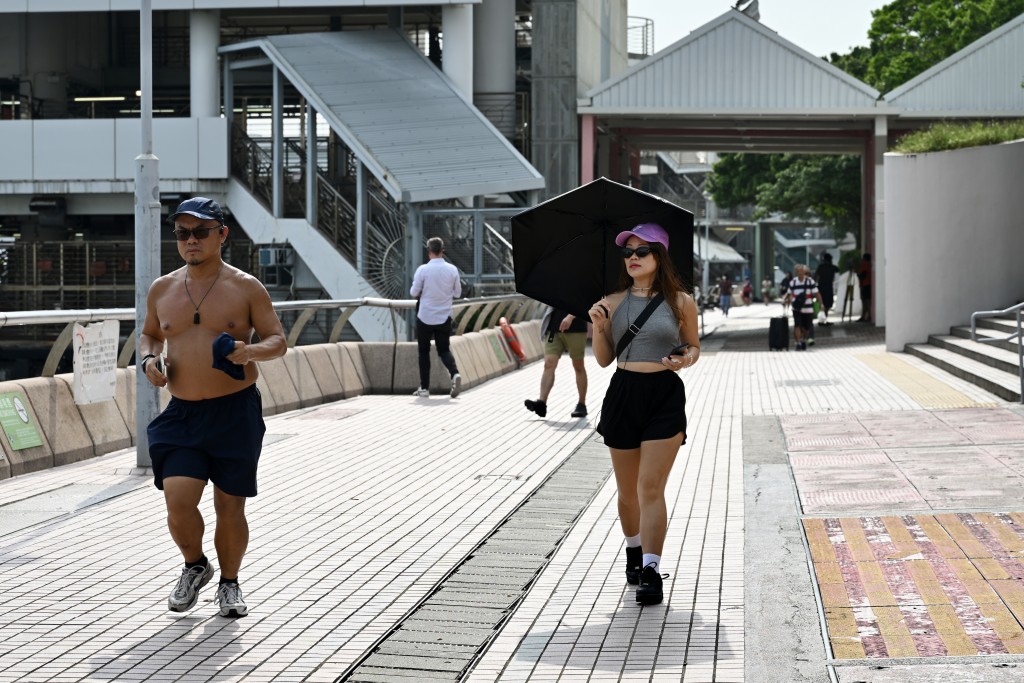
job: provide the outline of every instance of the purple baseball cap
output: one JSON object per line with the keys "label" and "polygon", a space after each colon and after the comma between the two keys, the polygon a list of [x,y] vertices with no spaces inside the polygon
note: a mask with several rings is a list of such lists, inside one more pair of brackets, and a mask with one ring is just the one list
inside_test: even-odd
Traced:
{"label": "purple baseball cap", "polygon": [[631,235],[635,236],[647,242],[656,242],[661,244],[667,252],[669,245],[669,238],[667,233],[663,227],[655,223],[645,223],[636,226],[630,230],[621,232],[615,237],[615,244],[618,246],[623,246]]}

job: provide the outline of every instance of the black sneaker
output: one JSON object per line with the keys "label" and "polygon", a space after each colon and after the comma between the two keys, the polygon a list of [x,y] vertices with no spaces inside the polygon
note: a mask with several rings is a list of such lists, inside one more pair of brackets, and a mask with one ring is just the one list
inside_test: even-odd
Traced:
{"label": "black sneaker", "polygon": [[640,546],[633,548],[625,547],[626,561],[626,569],[625,571],[627,583],[631,585],[635,585],[639,584],[642,567],[643,552]]}
{"label": "black sneaker", "polygon": [[534,412],[542,418],[546,416],[546,404],[543,400],[525,400],[524,404],[527,409]]}
{"label": "black sneaker", "polygon": [[570,417],[577,418],[587,417],[587,410],[586,405],[582,403],[578,403],[576,407],[572,413]]}
{"label": "black sneaker", "polygon": [[654,605],[663,602],[663,577],[654,568],[652,564],[644,567],[640,576],[639,585],[636,592],[636,602],[642,605]]}

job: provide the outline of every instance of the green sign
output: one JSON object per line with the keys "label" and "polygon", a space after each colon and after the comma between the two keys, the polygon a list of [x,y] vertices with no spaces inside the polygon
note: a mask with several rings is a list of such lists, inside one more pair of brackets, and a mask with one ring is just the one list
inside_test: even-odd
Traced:
{"label": "green sign", "polygon": [[12,392],[8,393],[0,393],[0,424],[13,450],[19,450],[41,446],[43,443],[27,407],[27,401],[21,392]]}

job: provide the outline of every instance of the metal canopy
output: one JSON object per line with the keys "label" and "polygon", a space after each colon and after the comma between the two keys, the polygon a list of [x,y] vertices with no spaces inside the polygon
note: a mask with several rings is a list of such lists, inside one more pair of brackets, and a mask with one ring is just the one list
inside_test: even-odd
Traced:
{"label": "metal canopy", "polygon": [[221,52],[236,52],[259,48],[340,137],[396,201],[414,203],[480,195],[543,189],[544,179],[469,101],[459,93],[449,79],[420,53],[400,32],[390,29],[273,36],[221,48]]}

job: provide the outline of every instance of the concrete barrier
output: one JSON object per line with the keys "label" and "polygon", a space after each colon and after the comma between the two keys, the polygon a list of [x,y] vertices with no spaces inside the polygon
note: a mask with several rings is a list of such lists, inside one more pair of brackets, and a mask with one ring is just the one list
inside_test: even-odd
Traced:
{"label": "concrete barrier", "polygon": [[[136,368],[132,366],[118,370],[115,401],[79,406],[73,402],[72,375],[0,382],[0,393],[14,392],[21,400],[30,419],[36,424],[43,445],[15,451],[0,429],[0,479],[36,471],[130,447],[136,444]],[[417,342],[345,342],[288,349],[286,356],[259,364],[260,375],[257,384],[263,399],[263,414],[267,416],[368,393],[412,393],[419,385]],[[471,388],[501,374],[514,371],[520,366],[498,328],[452,337],[452,350],[463,379],[463,389]],[[532,321],[514,324],[529,363],[543,357],[539,339],[534,343],[526,341],[528,334],[536,337],[539,323]],[[446,394],[450,389],[450,378],[432,343],[430,389],[433,394]],[[171,396],[164,388],[159,392],[161,409],[165,408]]]}
{"label": "concrete barrier", "polygon": [[74,402],[72,392],[67,383],[53,377],[41,377],[14,381],[16,385],[25,393],[38,419],[38,424],[52,450],[53,456],[52,465],[62,465],[92,457],[96,452],[90,435]]}

